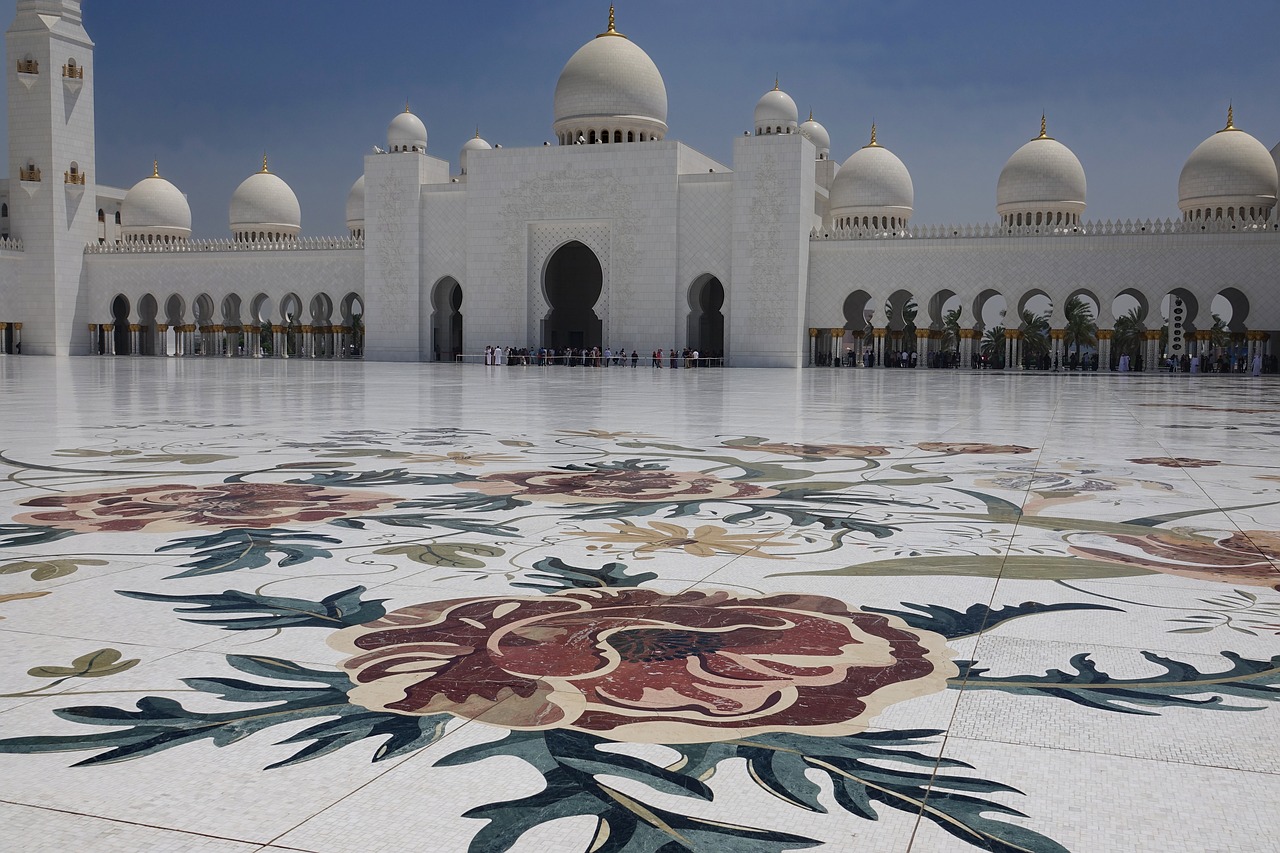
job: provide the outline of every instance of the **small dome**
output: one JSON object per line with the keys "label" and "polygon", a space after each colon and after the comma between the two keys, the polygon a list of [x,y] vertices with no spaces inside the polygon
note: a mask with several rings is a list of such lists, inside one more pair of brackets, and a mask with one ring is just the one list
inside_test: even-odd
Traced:
{"label": "small dome", "polygon": [[365,214],[365,178],[362,174],[352,185],[347,198],[345,208],[346,224],[353,237],[363,237]]}
{"label": "small dome", "polygon": [[553,130],[562,144],[572,144],[578,137],[599,138],[604,130],[624,140],[639,141],[663,138],[667,131],[667,94],[664,81],[656,66],[646,53],[614,28],[613,10],[611,6],[608,29],[578,49],[570,58],[561,72],[555,88]]}
{"label": "small dome", "polygon": [[1234,126],[1232,113],[1229,108],[1227,126],[1202,142],[1189,156],[1179,176],[1179,208],[1187,219],[1219,218],[1236,218],[1237,210],[1246,215],[1252,208],[1256,216],[1263,217],[1275,206],[1277,194],[1277,166],[1272,154],[1255,138]]}
{"label": "small dome", "polygon": [[296,238],[300,231],[300,207],[295,194],[283,180],[268,171],[264,156],[263,169],[243,181],[233,193],[230,206],[230,227],[237,240],[262,242]]}
{"label": "small dome", "polygon": [[[1272,148],[1270,152],[1274,163],[1277,169],[1278,175],[1280,175],[1280,143],[1276,143],[1278,144]],[[1280,180],[1278,180],[1278,194],[1280,194]]]}
{"label": "small dome", "polygon": [[913,183],[908,170],[897,156],[877,143],[873,125],[871,142],[855,152],[842,164],[833,181],[830,191],[830,210],[835,227],[886,228],[894,229],[904,227],[913,213],[914,193]]}
{"label": "small dome", "polygon": [[1086,176],[1079,160],[1069,148],[1048,136],[1043,116],[1040,136],[1021,146],[1008,160],[1001,171],[997,186],[997,213],[1006,224],[1023,224],[1019,217],[1026,217],[1025,224],[1054,224],[1051,219],[1062,213],[1059,224],[1078,224],[1086,205]]}
{"label": "small dome", "polygon": [[774,89],[764,94],[757,103],[754,114],[754,122],[757,135],[795,132],[798,128],[798,110],[794,101],[789,95],[778,88],[778,84],[776,80]]}
{"label": "small dome", "polygon": [[476,135],[472,138],[467,140],[462,146],[459,157],[460,171],[463,175],[467,174],[468,166],[468,155],[470,151],[485,150],[491,150],[492,146],[480,136],[477,128]]}
{"label": "small dome", "polygon": [[121,205],[121,216],[122,234],[127,241],[160,241],[186,240],[191,235],[191,212],[185,196],[169,181],[159,176],[158,163],[154,166],[153,175],[138,182],[126,194]]}
{"label": "small dome", "polygon": [[812,142],[817,150],[817,159],[824,160],[829,158],[830,152],[830,136],[824,126],[813,119],[812,111],[809,118],[799,126],[800,132]]}
{"label": "small dome", "polygon": [[410,112],[407,103],[405,110],[394,117],[390,123],[387,130],[388,152],[409,152],[426,153],[428,136],[425,125],[416,115]]}

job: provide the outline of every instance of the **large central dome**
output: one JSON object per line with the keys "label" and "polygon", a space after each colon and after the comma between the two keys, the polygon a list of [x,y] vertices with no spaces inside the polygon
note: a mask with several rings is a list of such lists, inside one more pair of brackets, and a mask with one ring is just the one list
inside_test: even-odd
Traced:
{"label": "large central dome", "polygon": [[569,60],[560,75],[555,91],[553,130],[561,144],[647,141],[664,137],[666,132],[667,96],[664,82],[656,66],[646,53],[614,28],[613,11],[611,6],[608,30],[582,46]]}

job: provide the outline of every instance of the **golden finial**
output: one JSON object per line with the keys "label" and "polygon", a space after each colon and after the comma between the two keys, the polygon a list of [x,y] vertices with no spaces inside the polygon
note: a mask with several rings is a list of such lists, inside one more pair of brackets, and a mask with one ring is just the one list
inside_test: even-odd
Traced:
{"label": "golden finial", "polygon": [[477,123],[477,125],[475,131],[475,137],[473,138],[479,139],[480,137],[479,128]]}
{"label": "golden finial", "polygon": [[268,159],[267,154],[264,150],[261,173],[268,173]]}
{"label": "golden finial", "polygon": [[615,21],[615,12],[614,5],[610,4],[608,27],[606,32],[597,35],[597,37],[613,36],[626,37],[616,30]]}
{"label": "golden finial", "polygon": [[813,119],[813,114],[812,107],[809,112],[809,116],[807,121],[811,122],[815,119]]}
{"label": "golden finial", "polygon": [[1226,125],[1223,129],[1223,131],[1238,130],[1235,126],[1233,120],[1233,105],[1229,102]]}
{"label": "golden finial", "polygon": [[780,77],[777,73],[775,76],[775,86],[773,87],[773,91],[779,91],[780,81]]}
{"label": "golden finial", "polygon": [[874,121],[871,128],[871,135],[869,144],[863,147],[867,148],[879,147],[877,140],[877,129]]}
{"label": "golden finial", "polygon": [[1047,136],[1047,119],[1046,114],[1042,112],[1041,127],[1039,137],[1041,139],[1049,138]]}
{"label": "golden finial", "polygon": [[153,161],[153,173],[152,177],[156,178],[160,177],[158,169],[158,158]]}
{"label": "golden finial", "polygon": [[410,103],[408,98],[406,98],[405,108],[403,112],[408,113],[410,112]]}

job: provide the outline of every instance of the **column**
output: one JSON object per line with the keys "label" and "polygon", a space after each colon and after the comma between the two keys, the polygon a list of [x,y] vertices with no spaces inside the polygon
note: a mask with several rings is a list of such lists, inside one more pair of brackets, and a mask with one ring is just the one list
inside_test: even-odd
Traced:
{"label": "column", "polygon": [[1151,372],[1158,371],[1161,367],[1159,360],[1160,356],[1159,348],[1160,336],[1160,330],[1147,330],[1144,334],[1146,341],[1146,353],[1144,359],[1144,370]]}
{"label": "column", "polygon": [[842,343],[845,330],[842,328],[833,328],[830,329],[832,351],[829,366],[833,367],[836,366],[838,358],[843,358],[843,348]]}
{"label": "column", "polygon": [[959,329],[960,344],[959,365],[962,369],[972,369],[973,365],[972,361],[974,342],[976,331],[972,329]]}
{"label": "column", "polygon": [[129,356],[135,356],[139,355],[141,336],[141,328],[140,324],[129,324],[128,328]]}
{"label": "column", "polygon": [[927,329],[921,329],[917,328],[915,331],[916,344],[917,362],[917,368],[927,368],[929,365],[930,339],[930,331]]}
{"label": "column", "polygon": [[818,328],[811,327],[808,329],[810,341],[809,349],[808,366],[813,366],[815,362]]}
{"label": "column", "polygon": [[104,354],[111,355],[115,355],[114,324],[103,324],[101,327],[103,332],[104,348]]}
{"label": "column", "polygon": [[286,327],[282,325],[273,325],[273,331],[274,341],[273,350],[275,357],[283,359],[288,359],[288,344]]}
{"label": "column", "polygon": [[1064,346],[1064,341],[1066,334],[1066,329],[1050,329],[1050,355],[1051,363],[1055,369],[1061,370],[1066,368]]}
{"label": "column", "polygon": [[883,327],[873,327],[873,351],[875,358],[875,366],[882,368],[885,366],[884,360],[885,354],[885,344],[887,329]]}
{"label": "column", "polygon": [[1113,336],[1113,330],[1103,329],[1098,329],[1096,334],[1097,338],[1099,371],[1109,371],[1111,368],[1111,344]]}
{"label": "column", "polygon": [[168,345],[168,325],[162,324],[157,324],[156,329],[156,350],[155,355],[165,357],[169,356]]}
{"label": "column", "polygon": [[6,340],[8,324],[7,322],[0,322],[0,356],[3,356],[7,355],[7,340]]}
{"label": "column", "polygon": [[1208,330],[1203,330],[1195,332],[1196,348],[1196,355],[1199,360],[1199,371],[1202,373],[1207,373],[1207,360],[1212,358],[1212,332]]}
{"label": "column", "polygon": [[1017,331],[1013,329],[1005,329],[1004,335],[1005,341],[1005,350],[1004,365],[1006,369],[1013,369],[1017,366],[1016,355],[1016,339]]}
{"label": "column", "polygon": [[13,332],[13,348],[15,354],[21,354],[22,334],[23,322],[17,322],[11,324]]}
{"label": "column", "polygon": [[98,324],[89,322],[88,327],[90,338],[90,343],[88,351],[90,355],[96,355],[100,354],[98,346]]}

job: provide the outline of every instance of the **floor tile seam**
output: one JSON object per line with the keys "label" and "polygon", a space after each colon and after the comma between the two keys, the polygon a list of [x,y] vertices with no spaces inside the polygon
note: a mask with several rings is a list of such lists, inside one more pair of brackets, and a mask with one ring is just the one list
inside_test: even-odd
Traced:
{"label": "floor tile seam", "polygon": [[686,586],[681,590],[682,593],[696,590],[709,583],[719,587],[728,587],[745,590],[755,595],[769,595],[768,592],[741,584],[729,583],[717,583],[711,579],[722,571],[728,570],[736,560],[744,558],[749,555],[738,555],[701,578],[690,580]]}
{"label": "floor tile seam", "polygon": [[[1280,564],[1266,555],[1228,514],[1230,508],[1224,507],[1208,492],[1203,484],[1195,477],[1194,472],[1198,466],[1185,466],[1178,464],[1178,469],[1184,473],[1187,480],[1197,488],[1211,506],[1221,513],[1229,524],[1249,541],[1258,552],[1260,557],[1266,560],[1275,568],[1280,569]],[[1170,449],[1157,432],[1153,436],[1154,443],[1171,459],[1177,459],[1176,451]],[[1142,421],[1133,410],[1133,406],[1124,402],[1121,396],[1120,401],[1121,408],[1132,416],[1138,426],[1142,428]]]}
{"label": "floor tile seam", "polygon": [[[133,561],[133,564],[113,569],[101,567],[77,568],[75,574],[84,576],[72,578],[66,575],[57,583],[43,586],[39,589],[21,590],[28,592],[48,592],[102,579],[129,572],[153,567],[164,562],[163,559]],[[7,555],[0,557],[0,562],[18,561],[27,562],[44,562],[62,559],[74,559],[78,556],[90,556],[95,559],[99,556],[99,552],[91,551],[68,555],[42,555],[18,557]],[[43,581],[35,581],[36,584],[43,584]]]}
{"label": "floor tile seam", "polygon": [[[968,687],[970,673],[973,667],[967,667],[961,678],[961,682],[957,687],[957,696],[945,729],[942,734],[937,757],[931,771],[919,812],[908,845],[908,853],[914,848],[917,835],[924,820],[924,812],[928,805],[941,769],[942,760],[945,756],[950,737],[960,711],[960,704]],[[972,652],[975,664],[980,658],[980,652],[992,606],[995,602],[1004,568],[1020,525],[1021,517],[1019,512],[1001,561],[1000,569],[992,580],[990,592],[986,604],[988,611],[977,631]],[[1032,462],[1032,480],[1039,467],[1044,452],[1045,438],[1038,449]],[[1058,409],[1056,404],[1046,420],[1051,427]],[[1029,479],[1020,507],[1025,504],[1032,484]]]}
{"label": "floor tile seam", "polygon": [[60,631],[56,633],[44,631],[36,631],[10,627],[0,628],[0,634],[7,633],[16,634],[36,638],[48,638],[90,643],[110,642],[122,644],[129,647],[159,649],[167,651],[173,654],[196,650],[207,644],[207,640],[194,646],[184,647],[123,640],[107,640],[75,636],[71,635],[64,631]]}
{"label": "floor tile seam", "polygon": [[264,842],[257,840],[248,840],[232,836],[222,835],[165,826],[157,824],[86,812],[22,802],[5,798],[0,800],[3,804],[58,814],[79,817],[116,824],[204,839],[242,844],[255,848],[255,852],[264,846]]}
{"label": "floor tile seam", "polygon": [[[483,719],[464,718],[445,713],[455,721],[461,721],[456,727],[450,728],[447,720],[443,732],[437,739],[426,745],[417,748],[397,759],[380,772],[346,792],[336,799],[297,821],[294,825],[280,832],[266,843],[266,847],[284,846],[288,849],[306,850],[308,848],[293,848],[281,844],[281,840],[289,834],[300,829],[308,823],[328,811],[336,807],[394,771],[439,745],[468,727],[477,724],[509,733],[513,731],[491,724],[485,723]],[[437,762],[459,750],[453,750],[430,762],[433,769]],[[508,702],[516,701],[516,697],[509,697],[490,710],[495,710]]]}
{"label": "floor tile seam", "polygon": [[[74,678],[69,680],[68,686],[50,692],[22,697],[26,699],[13,707],[0,711],[1,714],[16,710],[44,699],[63,699],[75,696],[98,696],[103,698],[95,701],[109,701],[109,697],[135,696],[139,694],[162,694],[203,692],[188,688],[149,689],[109,690],[105,689],[83,690],[84,685],[74,683]],[[140,661],[140,665],[153,665],[193,650],[189,649],[172,649],[167,653],[146,661]],[[153,698],[149,695],[141,698]]]}
{"label": "floor tile seam", "polygon": [[953,734],[954,740],[978,745],[987,744],[1000,744],[1012,747],[1058,753],[1099,756],[1124,760],[1165,765],[1174,765],[1224,771],[1236,774],[1247,774],[1265,778],[1280,777],[1280,770],[1273,771],[1257,769],[1235,767],[1227,765],[1160,757],[1122,754],[1100,750],[1047,744],[1028,743],[997,738],[984,738],[961,734]]}
{"label": "floor tile seam", "polygon": [[[1164,657],[1175,658],[1179,656],[1192,656],[1216,659],[1222,658],[1222,652],[1207,652],[1179,649],[1152,648],[1112,643],[1090,643],[1088,647],[1091,650],[1128,651],[1147,652]],[[1031,643],[1065,645],[1069,645],[1071,641],[1060,639],[1021,636],[1016,634],[1006,634],[992,635],[990,631],[984,630],[979,633],[992,639],[1010,639]],[[1240,657],[1248,657],[1242,653]]]}

